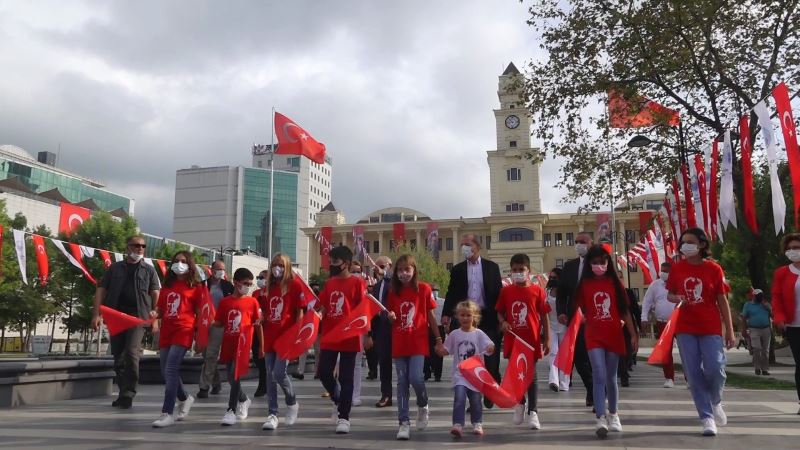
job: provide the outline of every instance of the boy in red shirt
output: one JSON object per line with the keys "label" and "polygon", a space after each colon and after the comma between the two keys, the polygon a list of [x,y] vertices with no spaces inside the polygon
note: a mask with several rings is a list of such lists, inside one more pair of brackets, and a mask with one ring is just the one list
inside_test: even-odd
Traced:
{"label": "boy in red shirt", "polygon": [[[336,434],[349,434],[350,426],[349,416],[352,405],[356,353],[361,351],[361,336],[357,336],[338,342],[326,342],[325,335],[338,326],[361,301],[366,301],[366,285],[363,278],[352,276],[349,271],[353,256],[352,250],[345,246],[339,246],[332,249],[329,254],[330,262],[329,272],[331,277],[325,284],[319,295],[321,312],[323,317],[321,327],[322,332],[318,371],[320,380],[334,403],[334,417],[336,421]],[[339,363],[338,382],[334,375],[337,359]]]}
{"label": "boy in red shirt", "polygon": [[[512,350],[515,338],[509,331],[513,332],[534,348],[534,357],[536,361],[549,353],[549,321],[546,303],[546,295],[543,288],[530,282],[530,258],[525,254],[514,254],[510,260],[512,284],[502,288],[495,307],[498,312],[498,319],[501,329],[505,333],[503,347],[505,357],[509,358]],[[528,411],[530,428],[537,430],[541,428],[537,412],[537,383],[536,374],[534,369],[534,376],[528,388]],[[519,425],[524,421],[525,399],[523,396],[521,404],[514,408],[514,424]],[[530,367],[530,371],[535,367],[535,362]]]}
{"label": "boy in red shirt", "polygon": [[[253,285],[253,273],[245,268],[239,268],[234,273],[234,290],[233,294],[222,299],[216,313],[215,319],[212,325],[224,328],[219,361],[226,364],[229,383],[231,387],[228,408],[221,422],[222,425],[229,426],[234,425],[238,419],[243,420],[247,418],[249,406],[251,402],[241,388],[240,381],[235,379],[235,371],[237,350],[240,340],[248,337],[252,338],[254,326],[261,326],[261,312],[257,299],[248,295]],[[250,348],[241,350],[249,354]]]}

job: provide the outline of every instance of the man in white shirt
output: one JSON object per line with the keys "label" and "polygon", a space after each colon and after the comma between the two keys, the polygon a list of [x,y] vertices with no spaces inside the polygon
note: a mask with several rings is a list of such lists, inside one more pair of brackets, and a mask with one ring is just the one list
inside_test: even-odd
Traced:
{"label": "man in white shirt", "polygon": [[[659,338],[676,305],[667,300],[668,292],[666,288],[666,283],[671,266],[669,262],[664,262],[661,266],[660,278],[651,283],[646,292],[643,302],[641,318],[642,329],[649,329],[650,325],[649,320],[650,311],[653,310],[656,321],[657,334]],[[666,380],[663,386],[666,388],[670,388],[674,386],[674,367],[671,352],[666,362],[663,366],[663,372]]]}

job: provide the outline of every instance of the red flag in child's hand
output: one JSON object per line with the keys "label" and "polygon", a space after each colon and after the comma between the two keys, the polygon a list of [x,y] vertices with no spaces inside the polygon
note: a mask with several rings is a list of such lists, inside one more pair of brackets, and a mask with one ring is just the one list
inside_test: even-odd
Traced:
{"label": "red flag in child's hand", "polygon": [[500,408],[510,408],[515,406],[520,402],[513,398],[510,394],[497,383],[485,367],[483,360],[481,355],[475,355],[459,363],[458,368],[463,376],[469,383]]}
{"label": "red flag in child's hand", "polygon": [[572,368],[574,359],[574,355],[577,336],[583,318],[583,314],[580,308],[578,308],[570,323],[565,336],[562,342],[559,346],[558,352],[554,362],[555,366],[563,372],[568,374],[572,372]]}
{"label": "red flag in child's hand", "polygon": [[103,305],[100,306],[100,311],[103,321],[106,325],[111,336],[114,336],[131,328],[148,323],[152,323],[152,321],[143,320],[139,318],[121,312]]}
{"label": "red flag in child's hand", "polygon": [[660,364],[665,364],[672,353],[674,335],[680,309],[680,307],[676,307],[673,311],[660,336],[658,341],[654,347],[649,359],[648,357],[647,363],[655,365]]}
{"label": "red flag in child's hand", "polygon": [[240,333],[239,333],[236,350],[236,358],[234,370],[234,379],[238,380],[249,372],[250,360],[250,355],[252,346],[253,330],[254,328],[251,324],[250,326],[244,327]]}
{"label": "red flag in child's hand", "polygon": [[108,269],[112,264],[112,263],[109,252],[106,250],[98,249],[99,253],[103,262],[105,268]]}
{"label": "red flag in child's hand", "polygon": [[534,349],[520,337],[516,336],[513,343],[512,350],[507,367],[500,386],[504,390],[518,403],[523,397],[533,379],[535,370],[535,356]]}
{"label": "red flag in child's hand", "polygon": [[210,295],[205,285],[201,284],[196,287],[201,298],[200,303],[200,313],[197,319],[198,323],[196,342],[198,349],[205,349],[208,345],[208,339],[210,326],[214,319],[215,313],[215,309]]}
{"label": "red flag in child's hand", "polygon": [[368,295],[354,308],[350,312],[348,316],[334,328],[322,335],[322,340],[327,343],[334,344],[356,336],[360,336],[368,332],[371,327],[371,320],[376,314],[382,310],[381,306],[373,297]]}
{"label": "red flag in child's hand", "polygon": [[278,337],[274,344],[277,355],[284,360],[294,360],[311,348],[316,340],[319,331],[320,317],[316,311],[311,310],[305,313],[302,321],[296,323],[286,330],[282,335]]}

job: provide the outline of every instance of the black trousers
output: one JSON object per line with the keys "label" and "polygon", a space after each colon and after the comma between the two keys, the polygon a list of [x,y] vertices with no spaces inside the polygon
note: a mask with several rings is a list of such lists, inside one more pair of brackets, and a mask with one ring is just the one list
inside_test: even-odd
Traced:
{"label": "black trousers", "polygon": [[797,369],[800,367],[800,327],[786,327],[785,332],[785,337],[787,338],[795,363],[795,382],[799,401],[800,399],[800,370]]}
{"label": "black trousers", "polygon": [[577,336],[574,355],[574,365],[587,391],[586,398],[588,400],[593,400],[593,390],[592,371],[584,336],[584,326],[581,326]]}
{"label": "black trousers", "polygon": [[124,397],[135,398],[139,375],[139,362],[141,354],[141,345],[145,330],[143,326],[137,326],[124,331],[110,338],[111,351],[114,359],[114,368],[116,375],[116,382],[119,388],[119,396]]}
{"label": "black trousers", "polygon": [[260,348],[260,343],[258,338],[258,334],[254,332],[253,334],[252,353],[252,357],[256,366],[258,370],[258,387],[266,389],[266,375],[267,375],[265,358],[259,358]]}
{"label": "black trousers", "polygon": [[[354,388],[354,376],[356,352],[341,352],[330,350],[321,350],[320,355],[319,378],[334,403],[338,405],[338,418],[348,420],[352,406],[352,399]],[[339,360],[338,381],[334,376],[337,359]]]}
{"label": "black trousers", "polygon": [[393,387],[392,384],[393,369],[391,324],[385,318],[379,317],[373,323],[373,338],[374,348],[377,355],[378,365],[378,373],[380,381],[381,396],[385,398],[392,398]]}
{"label": "black trousers", "polygon": [[368,377],[373,378],[377,377],[378,372],[379,358],[378,354],[374,346],[374,337],[373,340],[373,347],[365,351],[366,358],[368,370]]}
{"label": "black trousers", "polygon": [[623,329],[625,343],[626,347],[626,354],[619,358],[618,367],[618,377],[622,380],[628,380],[630,377],[629,370],[632,365],[633,361],[633,349],[632,342],[630,334],[626,328]]}
{"label": "black trousers", "polygon": [[[486,325],[481,324],[478,328],[485,332],[494,344],[495,350],[493,354],[484,356],[484,362],[487,370],[499,384],[501,381],[500,366],[502,335],[499,331],[497,324],[492,322]],[[496,314],[496,311],[485,309],[482,311],[482,315],[485,319],[490,314]]]}
{"label": "black trousers", "polygon": [[[429,356],[425,358],[424,375],[426,379],[433,376],[435,380],[440,380],[442,375],[443,365],[443,358],[436,354],[435,350],[436,342],[435,335],[429,331]],[[443,339],[445,335],[443,325],[438,326],[440,335]]]}

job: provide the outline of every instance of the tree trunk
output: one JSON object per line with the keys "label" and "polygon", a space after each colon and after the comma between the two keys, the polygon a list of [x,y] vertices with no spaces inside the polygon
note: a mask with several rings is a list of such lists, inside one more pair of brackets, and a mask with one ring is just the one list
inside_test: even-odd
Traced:
{"label": "tree trunk", "polygon": [[6,327],[4,326],[0,328],[0,353],[3,353],[5,350],[5,337]]}

